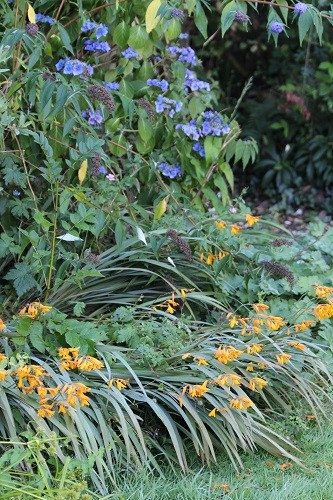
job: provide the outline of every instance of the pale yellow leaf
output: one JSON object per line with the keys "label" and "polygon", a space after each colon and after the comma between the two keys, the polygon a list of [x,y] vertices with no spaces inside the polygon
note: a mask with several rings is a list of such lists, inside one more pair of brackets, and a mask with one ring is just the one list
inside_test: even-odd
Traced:
{"label": "pale yellow leaf", "polygon": [[35,12],[33,8],[29,3],[28,6],[28,18],[30,22],[31,23],[36,24],[36,16]]}
{"label": "pale yellow leaf", "polygon": [[157,16],[158,9],[159,9],[162,2],[162,0],[153,0],[149,5],[146,12],[146,18],[145,16],[146,24],[146,29],[147,33],[150,33],[158,24],[160,20],[160,16]]}
{"label": "pale yellow leaf", "polygon": [[80,184],[82,184],[86,176],[88,164],[87,160],[84,160],[82,163],[78,172],[78,176]]}
{"label": "pale yellow leaf", "polygon": [[166,211],[169,195],[159,202],[155,210],[154,215],[154,220],[157,220],[161,218]]}

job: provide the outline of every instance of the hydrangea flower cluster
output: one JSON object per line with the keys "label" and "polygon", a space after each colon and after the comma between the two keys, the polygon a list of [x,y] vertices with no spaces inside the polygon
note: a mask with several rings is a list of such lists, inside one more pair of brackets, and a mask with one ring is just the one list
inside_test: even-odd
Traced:
{"label": "hydrangea flower cluster", "polygon": [[161,171],[162,175],[163,175],[172,179],[182,175],[182,170],[180,165],[178,164],[171,164],[171,165],[165,162],[158,164],[158,167]]}
{"label": "hydrangea flower cluster", "polygon": [[97,39],[99,39],[104,36],[108,35],[108,28],[106,25],[102,24],[97,25],[96,23],[90,20],[88,20],[82,25],[81,30],[81,32],[87,32],[95,29],[95,35]]}
{"label": "hydrangea flower cluster", "polygon": [[108,91],[117,90],[119,89],[119,83],[115,82],[108,82],[102,81],[103,85]]}
{"label": "hydrangea flower cluster", "polygon": [[194,150],[192,151],[198,152],[198,153],[201,157],[205,157],[205,151],[203,145],[199,142],[195,142],[192,148]]}
{"label": "hydrangea flower cluster", "polygon": [[139,57],[139,55],[135,50],[130,47],[128,47],[128,48],[121,52],[122,56],[128,59]]}
{"label": "hydrangea flower cluster", "polygon": [[101,110],[95,110],[97,111],[91,110],[87,111],[82,112],[82,117],[87,119],[88,123],[93,126],[99,126],[103,121],[103,117],[100,111]]}
{"label": "hydrangea flower cluster", "polygon": [[156,112],[161,113],[165,111],[166,110],[171,118],[175,115],[175,113],[180,111],[183,105],[184,104],[180,101],[173,100],[159,95],[156,100],[155,103]]}
{"label": "hydrangea flower cluster", "polygon": [[111,48],[108,42],[104,42],[94,41],[90,39],[89,39],[85,41],[84,45],[84,49],[88,51],[95,52],[102,52],[106,53],[110,51],[112,49]]}
{"label": "hydrangea flower cluster", "polygon": [[50,16],[46,16],[40,13],[36,13],[36,21],[39,22],[49,24],[51,25],[54,24],[55,20],[51,17]]}
{"label": "hydrangea flower cluster", "polygon": [[302,14],[306,12],[308,8],[308,5],[302,2],[299,2],[295,4],[294,9],[294,13],[297,14]]}
{"label": "hydrangea flower cluster", "polygon": [[197,79],[194,72],[188,69],[186,69],[184,84],[184,87],[187,92],[190,90],[192,91],[205,90],[210,91],[210,86],[207,82]]}
{"label": "hydrangea flower cluster", "polygon": [[178,39],[185,40],[183,39],[188,39],[189,35],[188,33],[181,33],[178,37]]}
{"label": "hydrangea flower cluster", "polygon": [[154,86],[159,88],[164,92],[166,92],[167,91],[169,86],[168,82],[164,79],[160,80],[156,79],[148,79],[146,83],[147,83],[148,86]]}
{"label": "hydrangea flower cluster", "polygon": [[193,66],[197,66],[197,59],[195,53],[195,51],[190,47],[183,47],[171,46],[167,48],[168,52],[174,55],[178,55],[178,60]]}
{"label": "hydrangea flower cluster", "polygon": [[65,58],[67,59],[60,59],[56,65],[56,67],[57,71],[61,71],[65,74],[77,76],[84,74],[86,71],[90,75],[94,74],[93,73],[93,67],[77,59],[72,60],[69,58]]}
{"label": "hydrangea flower cluster", "polygon": [[269,26],[269,30],[273,33],[275,33],[280,34],[284,29],[284,25],[282,23],[278,22],[271,22]]}

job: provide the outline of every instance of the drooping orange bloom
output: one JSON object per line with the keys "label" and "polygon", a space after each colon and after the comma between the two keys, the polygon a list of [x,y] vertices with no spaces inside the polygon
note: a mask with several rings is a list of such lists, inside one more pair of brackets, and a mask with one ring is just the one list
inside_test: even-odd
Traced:
{"label": "drooping orange bloom", "polygon": [[269,307],[269,306],[265,304],[259,303],[253,303],[252,306],[256,313],[263,313],[270,308]]}
{"label": "drooping orange bloom", "polygon": [[78,357],[79,353],[79,348],[58,348],[58,353],[61,358],[66,360],[70,360],[73,356],[74,358]]}
{"label": "drooping orange bloom", "polygon": [[90,371],[103,368],[105,366],[102,362],[95,358],[91,356],[86,355],[86,356],[79,357],[77,361],[77,367],[82,370],[85,371]]}
{"label": "drooping orange bloom", "polygon": [[186,360],[188,358],[192,356],[192,354],[188,352],[189,353],[184,353],[186,354],[182,355],[182,360]]}
{"label": "drooping orange bloom", "polygon": [[223,229],[226,227],[226,223],[224,221],[218,220],[216,221],[215,222],[215,223],[218,229],[222,230]]}
{"label": "drooping orange bloom", "polygon": [[200,365],[209,366],[209,364],[205,358],[201,357],[194,357],[194,362],[195,360],[200,367]]}
{"label": "drooping orange bloom", "polygon": [[275,356],[278,362],[278,364],[282,365],[286,363],[290,360],[292,356],[286,353],[276,354]]}
{"label": "drooping orange bloom", "polygon": [[0,362],[2,362],[2,361],[7,359],[7,356],[5,354],[1,353],[0,354]]}
{"label": "drooping orange bloom", "polygon": [[5,370],[0,370],[0,382],[3,382],[8,374],[10,373]]}
{"label": "drooping orange bloom", "polygon": [[231,231],[232,235],[238,235],[238,234],[241,230],[242,228],[238,225],[232,224],[231,227]]}
{"label": "drooping orange bloom", "polygon": [[112,388],[114,384],[117,388],[119,390],[126,388],[129,383],[129,379],[126,379],[116,378],[110,380],[108,385]]}
{"label": "drooping orange bloom", "polygon": [[243,352],[244,351],[238,350],[232,346],[226,346],[228,347],[220,346],[214,354],[214,357],[220,362],[227,364],[228,362],[238,358]]}
{"label": "drooping orange bloom", "polygon": [[268,385],[268,382],[265,380],[259,377],[253,377],[249,382],[250,388],[251,390],[256,391],[257,389],[261,390],[266,386]]}
{"label": "drooping orange bloom", "polygon": [[258,362],[257,365],[259,369],[264,369],[269,367],[268,363],[262,362]]}
{"label": "drooping orange bloom", "polygon": [[215,259],[215,255],[212,253],[208,253],[207,259],[206,260],[206,264],[208,265],[212,265],[212,263],[213,263]]}
{"label": "drooping orange bloom", "polygon": [[258,216],[254,216],[250,214],[245,214],[244,216],[247,223],[250,227],[257,223],[260,219],[260,217]]}
{"label": "drooping orange bloom", "polygon": [[330,301],[326,304],[320,304],[315,307],[314,311],[314,315],[320,320],[327,319],[333,317],[333,302],[331,301]]}
{"label": "drooping orange bloom", "polygon": [[207,392],[211,389],[207,388],[208,380],[205,380],[202,384],[190,385],[185,386],[183,389],[183,395],[187,392],[192,397],[196,397],[200,398],[201,397]]}
{"label": "drooping orange bloom", "polygon": [[53,405],[49,404],[45,404],[38,410],[37,415],[43,418],[48,417],[48,418],[53,417],[55,413],[53,409]]}
{"label": "drooping orange bloom", "polygon": [[323,286],[319,285],[315,285],[316,296],[319,298],[326,299],[333,293],[333,287]]}
{"label": "drooping orange bloom", "polygon": [[0,317],[0,331],[2,331],[6,330],[6,326],[2,319]]}
{"label": "drooping orange bloom", "polygon": [[208,416],[211,417],[216,417],[216,414],[217,408],[213,408],[209,413]]}
{"label": "drooping orange bloom", "polygon": [[307,329],[312,326],[315,322],[313,320],[309,320],[307,321],[303,321],[302,323],[296,324],[294,326],[296,332],[303,331]]}
{"label": "drooping orange bloom", "polygon": [[267,325],[270,330],[275,331],[279,330],[282,327],[286,324],[282,317],[274,316],[266,316],[265,319]]}
{"label": "drooping orange bloom", "polygon": [[306,349],[306,346],[304,344],[294,341],[293,342],[289,342],[289,344],[290,346],[302,351]]}
{"label": "drooping orange bloom", "polygon": [[263,348],[263,344],[250,344],[252,345],[247,345],[247,349],[246,349],[248,354],[255,354],[261,352]]}
{"label": "drooping orange bloom", "polygon": [[232,408],[240,410],[246,410],[251,407],[253,406],[253,402],[248,398],[244,397],[239,397],[241,398],[235,398],[230,401],[230,408]]}
{"label": "drooping orange bloom", "polygon": [[227,387],[234,386],[238,386],[241,384],[242,378],[240,375],[229,373],[231,374],[219,375],[214,381],[214,383],[221,386],[229,386]]}
{"label": "drooping orange bloom", "polygon": [[217,255],[218,260],[221,260],[225,257],[230,254],[229,252],[225,251],[219,251],[218,256]]}
{"label": "drooping orange bloom", "polygon": [[36,301],[29,304],[21,309],[18,314],[19,317],[25,316],[29,317],[33,319],[40,315],[43,315],[50,311],[53,308],[50,306],[44,305]]}

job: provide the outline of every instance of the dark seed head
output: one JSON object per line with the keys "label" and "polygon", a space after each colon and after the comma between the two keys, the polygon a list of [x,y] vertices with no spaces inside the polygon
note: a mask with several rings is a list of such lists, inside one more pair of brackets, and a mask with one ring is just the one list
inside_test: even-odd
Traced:
{"label": "dark seed head", "polygon": [[26,33],[30,36],[36,36],[39,30],[38,27],[38,25],[34,23],[28,23],[25,28]]}
{"label": "dark seed head", "polygon": [[105,105],[109,112],[113,112],[113,111],[115,107],[113,99],[111,95],[107,89],[99,85],[94,84],[96,85],[91,85],[88,87],[88,91],[89,95],[92,99],[95,99],[101,103]]}

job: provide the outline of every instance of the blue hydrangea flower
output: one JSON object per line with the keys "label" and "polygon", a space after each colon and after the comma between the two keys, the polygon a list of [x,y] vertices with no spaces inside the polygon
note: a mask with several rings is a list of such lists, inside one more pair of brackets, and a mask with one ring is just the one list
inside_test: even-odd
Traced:
{"label": "blue hydrangea flower", "polygon": [[119,83],[115,82],[108,82],[102,81],[103,85],[108,91],[117,90],[119,89]]}
{"label": "blue hydrangea flower", "polygon": [[43,23],[49,24],[52,25],[55,21],[52,17],[48,16],[46,16],[40,13],[36,13],[36,21]]}
{"label": "blue hydrangea flower", "polygon": [[97,111],[91,110],[87,111],[82,112],[82,117],[87,119],[88,123],[93,126],[97,126],[101,124],[103,121],[103,117],[100,111],[101,110],[95,110]]}
{"label": "blue hydrangea flower", "polygon": [[130,47],[129,47],[123,51],[122,52],[121,54],[127,59],[135,58],[139,56],[139,55],[135,50]]}
{"label": "blue hydrangea flower", "polygon": [[175,128],[176,128],[176,130],[180,129],[184,132],[186,136],[190,137],[192,140],[197,141],[201,138],[201,133],[200,129],[196,126],[196,120],[190,120],[188,123],[184,124],[177,124]]}
{"label": "blue hydrangea flower", "polygon": [[201,80],[197,79],[194,72],[188,69],[186,69],[184,84],[184,87],[186,91],[192,90],[191,91],[205,90],[210,91],[210,84]]}
{"label": "blue hydrangea flower", "polygon": [[167,51],[172,54],[177,55],[178,53],[178,60],[182,62],[184,62],[190,65],[195,66],[197,65],[197,59],[194,50],[190,47],[183,47],[171,46],[167,48]]}
{"label": "blue hydrangea flower", "polygon": [[308,5],[302,2],[299,2],[295,4],[294,9],[294,13],[297,14],[302,14],[306,12],[308,8]]}
{"label": "blue hydrangea flower", "polygon": [[158,167],[161,171],[162,175],[163,175],[172,179],[173,179],[182,175],[182,170],[180,165],[178,164],[171,164],[171,165],[164,162],[158,165]]}
{"label": "blue hydrangea flower", "polygon": [[95,22],[91,21],[92,20],[88,20],[82,25],[81,30],[82,32],[86,32],[94,29],[96,25]]}
{"label": "blue hydrangea flower", "polygon": [[183,105],[182,101],[177,101],[164,97],[161,95],[159,95],[156,100],[155,103],[156,112],[158,113],[162,113],[166,110],[169,116],[173,117],[175,113],[180,111]]}
{"label": "blue hydrangea flower", "polygon": [[271,22],[269,26],[269,30],[273,33],[275,33],[280,34],[284,29],[284,25],[282,23],[278,22]]}
{"label": "blue hydrangea flower", "polygon": [[56,65],[55,68],[56,66],[57,71],[63,71],[64,74],[77,76],[81,75],[86,71],[88,71],[89,75],[93,75],[93,68],[92,66],[85,63],[76,59],[72,60],[69,58],[65,59],[60,59]]}
{"label": "blue hydrangea flower", "polygon": [[89,39],[85,41],[84,45],[84,49],[88,51],[97,52],[108,52],[112,49],[111,48],[108,42],[102,42],[94,41],[90,39]]}
{"label": "blue hydrangea flower", "polygon": [[[229,133],[231,129],[230,126],[224,123],[218,112],[214,111],[208,111],[203,113],[202,114],[202,119],[201,117],[197,120],[191,120],[187,123],[183,124],[177,124],[175,128],[178,130],[182,130],[186,136],[193,140],[197,142],[200,138],[208,135],[217,136],[221,136]],[[199,152],[202,156],[204,155],[200,153],[200,149],[198,145],[196,145],[194,150]],[[204,154],[204,149],[202,151]]]}
{"label": "blue hydrangea flower", "polygon": [[107,172],[107,170],[105,166],[103,165],[102,164],[99,168],[99,174],[105,175]]}
{"label": "blue hydrangea flower", "polygon": [[165,79],[160,80],[156,79],[148,79],[147,82],[146,82],[148,86],[153,86],[158,87],[164,92],[166,92],[168,89],[169,84],[168,83]]}
{"label": "blue hydrangea flower", "polygon": [[12,196],[19,197],[21,194],[22,193],[18,190],[13,190],[12,194],[14,195]]}
{"label": "blue hydrangea flower", "polygon": [[198,152],[201,157],[205,157],[205,152],[204,148],[200,142],[196,142],[195,144],[194,142],[193,148],[192,146],[193,151]]}
{"label": "blue hydrangea flower", "polygon": [[108,33],[108,28],[107,26],[103,24],[99,24],[96,28],[95,32],[97,40],[98,39],[102,37],[107,35]]}
{"label": "blue hydrangea flower", "polygon": [[188,39],[189,35],[188,33],[182,33],[177,37],[180,39]]}

